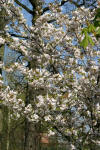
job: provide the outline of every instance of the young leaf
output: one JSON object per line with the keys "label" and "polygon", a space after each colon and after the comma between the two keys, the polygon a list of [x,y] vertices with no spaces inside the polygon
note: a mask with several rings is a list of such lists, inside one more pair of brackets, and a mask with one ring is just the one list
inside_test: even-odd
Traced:
{"label": "young leaf", "polygon": [[91,45],[94,46],[94,43],[91,37],[89,36],[88,35],[88,40]]}
{"label": "young leaf", "polygon": [[86,35],[85,37],[80,44],[84,49],[88,46],[88,39]]}

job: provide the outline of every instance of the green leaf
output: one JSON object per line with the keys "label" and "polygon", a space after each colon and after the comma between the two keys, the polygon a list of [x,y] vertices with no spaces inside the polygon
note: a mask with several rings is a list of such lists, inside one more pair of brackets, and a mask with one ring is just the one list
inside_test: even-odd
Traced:
{"label": "green leaf", "polygon": [[87,33],[84,38],[80,44],[80,47],[81,45],[84,49],[88,46],[89,42],[93,47],[94,45],[94,43],[91,37],[91,35],[90,37]]}
{"label": "green leaf", "polygon": [[84,28],[84,30],[83,28],[81,33],[86,35],[88,32],[88,28]]}
{"label": "green leaf", "polygon": [[96,32],[96,34],[100,34],[100,27]]}
{"label": "green leaf", "polygon": [[80,44],[84,49],[88,46],[88,39],[85,35],[85,37]]}
{"label": "green leaf", "polygon": [[90,24],[88,28],[88,32],[90,33],[95,31],[95,28],[93,24]]}
{"label": "green leaf", "polygon": [[91,37],[89,36],[88,35],[88,40],[91,45],[94,46],[94,43]]}

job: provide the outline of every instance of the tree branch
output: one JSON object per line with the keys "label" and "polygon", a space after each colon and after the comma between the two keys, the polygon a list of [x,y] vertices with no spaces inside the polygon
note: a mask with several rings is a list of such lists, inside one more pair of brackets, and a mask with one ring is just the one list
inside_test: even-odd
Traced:
{"label": "tree branch", "polygon": [[26,36],[19,35],[9,32],[10,35],[15,37],[28,39],[28,37]]}
{"label": "tree branch", "polygon": [[[76,2],[72,0],[68,0],[65,2],[69,2],[73,4],[77,7],[80,7],[84,5],[84,3],[80,4],[79,4]],[[64,3],[63,0],[62,3]]]}
{"label": "tree branch", "polygon": [[97,78],[97,86],[99,84],[100,80],[100,73]]}
{"label": "tree branch", "polygon": [[[79,4],[76,2],[72,0],[68,0],[66,1],[62,0],[60,5],[58,6],[62,6],[67,2],[69,2],[75,5],[76,7],[80,7],[84,5],[84,3],[80,4]],[[49,7],[45,7],[43,10],[43,13],[42,14],[47,11],[49,11]]]}
{"label": "tree branch", "polygon": [[17,4],[27,11],[28,13],[33,14],[33,11],[28,8],[29,7],[25,7],[27,6],[21,3],[17,0],[14,0]]}
{"label": "tree branch", "polygon": [[53,126],[54,129],[59,133],[66,139],[67,139],[68,142],[71,142],[71,137],[64,134],[64,132],[63,134],[61,130],[58,130],[60,129],[56,126]]}

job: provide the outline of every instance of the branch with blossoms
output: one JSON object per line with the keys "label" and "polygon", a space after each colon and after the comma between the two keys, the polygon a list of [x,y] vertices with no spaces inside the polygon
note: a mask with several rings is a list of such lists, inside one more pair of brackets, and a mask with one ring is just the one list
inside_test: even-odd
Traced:
{"label": "branch with blossoms", "polygon": [[[10,25],[5,27],[5,36],[1,36],[1,44],[7,43],[10,48],[22,53],[23,59],[19,61],[18,57],[18,62],[12,63],[8,66],[3,66],[3,69],[9,74],[17,71],[24,76],[27,86],[27,91],[25,91],[26,95],[25,99],[18,98],[20,92],[22,92],[22,87],[15,91],[9,87],[1,91],[4,105],[11,109],[16,118],[25,117],[31,122],[35,124],[40,121],[42,126],[46,128],[49,132],[50,128],[54,128],[60,133],[73,143],[76,148],[84,145],[88,143],[90,139],[93,139],[92,135],[97,134],[98,128],[98,121],[100,117],[100,105],[98,101],[100,95],[97,95],[97,91],[99,91],[99,81],[98,77],[99,69],[99,57],[100,52],[95,49],[91,43],[91,38],[94,40],[95,46],[99,46],[99,42],[94,35],[87,31],[82,25],[86,26],[87,22],[92,22],[96,10],[91,11],[85,8],[76,8],[76,10],[72,12],[72,18],[67,14],[63,14],[60,9],[58,4],[50,4],[49,7],[50,13],[45,13],[41,15],[36,18],[35,23],[32,27],[28,27],[24,18],[19,8],[15,7],[13,3],[9,3],[11,4],[4,6],[8,15],[11,19]],[[22,39],[24,38],[13,37],[9,34],[10,28],[11,28],[22,37],[29,37]],[[55,19],[55,24],[47,22],[54,19]],[[83,140],[87,137],[87,141]],[[79,44],[81,40],[83,43]],[[27,65],[28,61],[30,63]]]}

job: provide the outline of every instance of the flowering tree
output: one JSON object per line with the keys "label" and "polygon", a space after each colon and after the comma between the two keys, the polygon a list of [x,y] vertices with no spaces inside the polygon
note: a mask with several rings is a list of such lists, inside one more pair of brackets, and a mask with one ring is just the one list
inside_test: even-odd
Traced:
{"label": "flowering tree", "polygon": [[[98,38],[100,33],[99,20],[99,4],[97,4],[97,7],[91,10],[91,9],[86,8],[71,0],[68,1],[74,4],[77,8],[71,12],[71,16],[62,12],[61,7],[66,1],[65,1],[50,3],[49,6],[44,9],[42,8],[43,2],[41,1],[37,1],[36,0],[37,4],[30,0],[31,4],[33,4],[35,10],[32,11],[19,2],[20,1],[15,0],[15,2],[32,14],[34,15],[33,21],[32,19],[33,24],[30,28],[26,22],[21,11],[20,7],[15,7],[13,0],[6,3],[2,3],[2,6],[6,13],[9,17],[9,24],[4,29],[0,38],[0,44],[6,44],[10,48],[20,53],[24,57],[24,61],[19,61],[12,64],[8,66],[1,65],[2,69],[9,73],[13,72],[17,70],[23,75],[26,82],[26,97],[21,99],[21,95],[23,91],[23,88],[19,87],[16,91],[11,87],[4,87],[2,79],[0,83],[1,91],[0,89],[1,96],[0,96],[2,104],[7,106],[10,111],[10,114],[13,119],[24,118],[30,122],[35,126],[39,126],[38,132],[42,132],[40,131],[43,130],[49,134],[58,134],[73,147],[77,149],[85,149],[90,143],[96,146],[100,145],[99,141],[100,135],[100,105],[99,101],[100,97],[100,76],[99,65],[100,59],[99,42]],[[11,28],[15,33],[10,33]],[[50,12],[45,12],[48,10]],[[30,150],[30,148],[25,147]]]}

